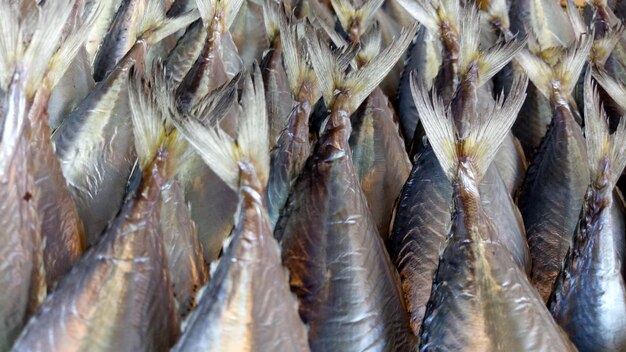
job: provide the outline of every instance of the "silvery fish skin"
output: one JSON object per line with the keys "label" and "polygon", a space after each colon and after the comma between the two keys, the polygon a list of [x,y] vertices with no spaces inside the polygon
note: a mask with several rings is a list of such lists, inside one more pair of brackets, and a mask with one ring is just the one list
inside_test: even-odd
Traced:
{"label": "silvery fish skin", "polygon": [[582,205],[589,177],[586,148],[581,129],[575,120],[568,104],[561,99],[555,103],[553,122],[528,170],[519,199],[519,206],[526,229],[532,261],[531,280],[540,293],[544,301],[547,300],[571,242]]}
{"label": "silvery fish skin", "polygon": [[352,132],[349,140],[352,152],[352,160],[371,213],[381,238],[386,241],[388,237],[392,213],[395,202],[411,170],[411,166],[396,124],[393,117],[395,114],[382,90],[377,87],[351,118]]}
{"label": "silvery fish skin", "polygon": [[31,126],[30,147],[29,157],[32,162],[32,172],[34,183],[34,201],[40,224],[40,233],[45,244],[44,253],[44,259],[46,274],[46,285],[50,291],[59,279],[69,271],[74,263],[82,254],[86,246],[86,240],[82,222],[76,207],[66,184],[59,161],[56,157],[50,137],[50,130],[45,109],[49,92],[43,87],[35,97],[35,101],[29,112],[29,118]]}
{"label": "silvery fish skin", "polygon": [[173,288],[174,297],[178,304],[178,314],[182,319],[190,313],[196,305],[196,295],[198,291],[208,280],[208,267],[204,260],[202,247],[198,239],[195,225],[192,219],[190,210],[184,199],[184,192],[177,178],[169,181],[162,187],[161,204],[161,225],[163,236],[163,244],[167,259],[169,275]]}
{"label": "silvery fish skin", "polygon": [[345,351],[359,351],[367,349],[394,351],[409,351],[415,349],[415,340],[410,330],[396,272],[386,252],[368,208],[356,174],[348,141],[351,131],[349,117],[345,110],[337,108],[331,114],[324,134],[318,142],[301,175],[294,186],[284,213],[276,227],[275,233],[283,249],[283,263],[291,270],[290,285],[300,300],[300,316],[309,327],[309,343],[312,351],[340,350]]}
{"label": "silvery fish skin", "polygon": [[168,84],[174,87],[179,85],[196,60],[200,53],[206,39],[207,33],[203,26],[202,20],[198,19],[188,26],[183,36],[178,39],[176,45],[168,55],[164,61],[164,65],[167,77]]}
{"label": "silvery fish skin", "polygon": [[288,117],[288,124],[276,143],[276,148],[270,153],[270,170],[266,196],[270,223],[274,226],[279,218],[281,211],[287,202],[292,184],[300,175],[311,152],[311,142],[309,136],[309,118],[312,107],[312,98],[314,87],[305,83],[301,88],[294,107]]}
{"label": "silvery fish skin", "polygon": [[[418,125],[419,118],[411,92],[409,84],[410,80],[410,74],[412,73],[426,82],[432,82],[435,78],[442,63],[441,53],[443,49],[440,41],[438,40],[437,35],[423,26],[420,26],[408,50],[408,55],[400,81],[398,92],[397,110],[400,122],[400,126],[407,150],[410,150]],[[421,141],[416,141],[417,144],[421,144]],[[421,128],[419,133],[421,139]]]}
{"label": "silvery fish skin", "polygon": [[93,75],[96,82],[103,81],[110,71],[112,71],[132,47],[136,40],[136,27],[139,23],[145,9],[147,0],[123,0],[119,7],[104,39],[99,47],[97,54],[94,59],[93,68]]}
{"label": "silvery fish skin", "polygon": [[167,272],[167,258],[163,247],[160,223],[160,186],[163,181],[162,167],[155,166],[144,173],[144,177],[135,199],[131,199],[123,208],[120,214],[100,242],[86,254],[46,300],[37,314],[28,322],[12,351],[168,351],[178,336],[178,323],[171,285]]}
{"label": "silvery fish skin", "polygon": [[60,127],[54,132],[52,137],[63,173],[84,225],[88,243],[93,245],[109,222],[116,214],[121,206],[127,183],[135,158],[128,98],[126,92],[128,72],[135,63],[143,57],[146,48],[141,43],[134,46],[111,74],[103,81],[98,83],[96,87],[82,103],[65,119]]}
{"label": "silvery fish skin", "polygon": [[248,164],[242,171],[242,182],[239,193],[240,210],[237,223],[230,242],[219,262],[209,284],[204,290],[198,306],[185,323],[184,333],[172,351],[204,350],[209,351],[217,350],[230,351],[310,351],[307,342],[306,329],[297,312],[297,300],[289,290],[287,270],[282,266],[279,247],[273,236],[263,201],[262,190],[253,168]]}
{"label": "silvery fish skin", "polygon": [[[411,174],[403,189],[395,213],[393,228],[388,244],[389,252],[400,274],[405,299],[411,318],[411,323],[414,333],[418,336],[431,291],[432,280],[439,263],[439,256],[445,245],[446,235],[450,228],[450,202],[453,190],[431,148],[426,146],[417,157]],[[496,231],[494,236],[511,255],[516,265],[524,272],[530,272],[530,258],[522,219],[501,178],[495,165],[491,165],[479,186],[483,210],[492,222]]]}
{"label": "silvery fish skin", "polygon": [[580,220],[575,233],[572,246],[566,257],[563,270],[556,280],[554,291],[550,299],[549,306],[556,320],[569,335],[573,342],[580,351],[620,351],[626,349],[626,289],[623,269],[625,244],[624,235],[626,228],[624,219],[625,211],[623,201],[617,189],[613,192],[609,189],[596,189],[590,185],[586,194]]}
{"label": "silvery fish skin", "polygon": [[264,56],[260,65],[263,75],[267,103],[268,117],[270,125],[270,145],[273,146],[278,140],[282,131],[286,128],[290,114],[296,103],[292,97],[286,73],[282,63],[282,49],[280,37],[276,37],[271,47]]}
{"label": "silvery fish skin", "polygon": [[45,296],[46,292],[43,253],[43,248],[37,215],[33,199],[34,181],[29,171],[32,165],[29,156],[29,138],[30,130],[24,83],[20,73],[15,73],[2,102],[3,118],[0,122],[3,126],[0,142],[0,208],[0,257],[3,258],[0,267],[0,284],[3,288],[0,292],[0,351],[8,351],[27,320],[34,312]]}
{"label": "silvery fish skin", "polygon": [[503,351],[574,351],[575,349],[551,317],[549,312],[525,275],[498,241],[491,241],[497,236],[488,216],[483,212],[475,179],[471,170],[463,170],[458,172],[454,187],[453,198],[454,209],[452,217],[452,227],[434,279],[432,291],[422,329],[420,351]]}

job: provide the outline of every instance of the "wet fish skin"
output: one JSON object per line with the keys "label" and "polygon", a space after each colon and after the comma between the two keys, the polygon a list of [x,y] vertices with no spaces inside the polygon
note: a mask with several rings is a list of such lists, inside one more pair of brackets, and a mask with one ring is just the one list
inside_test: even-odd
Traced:
{"label": "wet fish skin", "polygon": [[143,185],[136,199],[126,204],[117,219],[98,244],[88,252],[46,300],[35,317],[31,319],[13,348],[14,351],[55,351],[59,350],[86,351],[167,351],[178,335],[178,324],[171,287],[167,274],[167,263],[162,242],[159,218],[160,174],[156,171]]}
{"label": "wet fish skin", "polygon": [[161,222],[164,250],[166,254],[169,276],[173,286],[174,297],[178,304],[178,313],[180,318],[186,317],[196,306],[196,295],[199,289],[206,284],[209,278],[207,265],[204,260],[203,250],[198,238],[196,229],[187,204],[184,199],[184,192],[178,180],[174,179],[169,181],[162,187],[161,204]]}
{"label": "wet fish skin", "polygon": [[396,124],[393,117],[395,114],[382,90],[378,87],[365,101],[351,118],[352,132],[349,140],[356,172],[363,190],[371,213],[379,234],[384,242],[388,238],[394,204],[411,170],[411,166]]}
{"label": "wet fish skin", "polygon": [[288,288],[288,273],[281,264],[280,249],[273,235],[262,199],[259,181],[253,173],[244,177],[244,184],[247,190],[241,189],[240,196],[241,211],[230,242],[219,262],[210,282],[201,296],[199,305],[189,318],[182,336],[172,351],[202,350],[295,351],[310,351],[307,343],[305,327],[297,313],[297,302]]}
{"label": "wet fish skin", "polygon": [[107,225],[114,217],[121,207],[127,181],[135,160],[135,154],[127,96],[126,92],[128,72],[145,54],[145,46],[137,43],[104,81],[98,83],[94,90],[64,121],[52,136],[63,173],[84,225],[88,243],[93,245]]}
{"label": "wet fish skin", "polygon": [[0,351],[8,351],[28,319],[34,312],[46,295],[46,288],[42,240],[33,197],[35,186],[30,170],[31,166],[29,139],[30,130],[23,74],[17,71],[13,77],[2,103],[3,118],[1,122],[3,126],[0,144],[0,206],[0,256],[3,260],[0,270],[0,283],[3,288],[0,292]]}
{"label": "wet fish skin", "polygon": [[32,161],[32,172],[34,183],[33,194],[40,224],[39,232],[45,244],[44,253],[44,259],[46,275],[46,284],[49,291],[67,273],[82,254],[86,247],[86,240],[82,222],[75,204],[66,185],[66,181],[62,173],[60,162],[56,157],[50,137],[50,130],[46,111],[48,91],[42,88],[37,94],[29,112],[29,118],[31,126],[29,157]]}
{"label": "wet fish skin", "polygon": [[548,131],[535,158],[529,167],[519,199],[519,206],[526,229],[532,260],[531,280],[539,291],[543,299],[547,300],[571,242],[583,201],[589,172],[586,166],[587,155],[581,128],[574,120],[567,106],[559,106],[555,112],[553,124]]}

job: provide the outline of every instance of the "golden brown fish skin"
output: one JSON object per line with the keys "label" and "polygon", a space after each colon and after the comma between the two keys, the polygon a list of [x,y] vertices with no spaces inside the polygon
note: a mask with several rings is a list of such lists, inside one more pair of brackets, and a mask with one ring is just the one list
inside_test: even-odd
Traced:
{"label": "golden brown fish skin", "polygon": [[19,71],[14,73],[12,81],[2,102],[3,119],[0,123],[4,124],[0,138],[0,214],[0,255],[3,259],[0,269],[0,283],[3,288],[0,292],[0,351],[8,351],[28,319],[35,311],[45,296],[46,292],[43,251],[39,222],[34,200],[35,186],[31,171],[32,163],[29,148],[30,128],[28,120],[28,107],[25,95],[25,75]]}
{"label": "golden brown fish skin", "polygon": [[[133,66],[143,61],[146,48],[143,43],[137,43],[126,55],[104,81],[100,82],[90,94],[64,121],[52,136],[58,158],[70,192],[83,222],[88,243],[94,245],[108,224],[117,214],[122,204],[127,182],[136,157],[132,138],[130,114],[126,92],[128,72]],[[111,107],[110,100],[114,102]]]}
{"label": "golden brown fish skin", "polygon": [[164,181],[164,164],[167,158],[167,152],[159,152],[154,164],[145,172],[135,198],[129,201],[102,240],[86,254],[47,299],[36,316],[32,318],[14,347],[14,351],[56,351],[60,350],[81,351],[168,351],[178,337],[178,322],[171,285],[167,272],[167,259],[163,247],[160,220],[160,188]]}
{"label": "golden brown fish skin", "polygon": [[218,265],[208,286],[204,291],[199,305],[189,318],[186,330],[172,351],[205,350],[253,351],[309,351],[306,334],[306,329],[297,312],[297,300],[289,290],[288,283],[288,273],[282,265],[279,246],[273,236],[263,199],[264,190],[260,183],[253,165],[247,161],[240,161],[240,176],[239,202],[241,209],[232,239]]}
{"label": "golden brown fish skin", "polygon": [[266,194],[270,224],[275,225],[279,218],[281,210],[286,206],[292,184],[298,177],[304,168],[307,160],[311,154],[311,142],[309,134],[309,118],[312,108],[315,87],[309,82],[303,82],[295,100],[296,104],[289,115],[287,126],[280,135],[275,147],[270,156],[270,171]]}
{"label": "golden brown fish skin", "polygon": [[376,88],[351,118],[352,132],[349,140],[352,152],[352,157],[358,177],[374,221],[381,237],[384,241],[388,240],[393,209],[397,198],[410,173],[411,165],[402,140],[399,133],[398,126],[394,120],[395,113],[391,107],[387,98],[380,88]]}
{"label": "golden brown fish skin", "polygon": [[557,93],[553,99],[554,113],[553,122],[529,168],[519,199],[519,205],[526,229],[532,260],[531,281],[539,291],[543,299],[547,300],[571,242],[582,205],[589,173],[586,161],[587,155],[582,130],[575,120],[568,103]]}
{"label": "golden brown fish skin", "polygon": [[396,272],[392,265],[370,214],[356,174],[348,141],[351,131],[348,110],[341,105],[349,98],[339,95],[326,125],[326,132],[318,142],[293,190],[283,217],[279,220],[275,232],[283,249],[283,262],[291,272],[290,283],[292,289],[300,299],[300,315],[309,328],[309,343],[312,351],[338,350],[355,351],[371,348],[379,350],[414,351],[416,341],[410,330]]}
{"label": "golden brown fish skin", "polygon": [[178,304],[178,314],[181,319],[187,316],[196,307],[196,295],[198,291],[209,279],[208,268],[204,258],[202,246],[199,241],[195,224],[192,219],[190,209],[185,201],[182,187],[177,179],[171,179],[162,186],[161,205],[161,222],[164,250],[166,254],[169,274],[172,283],[174,297]]}
{"label": "golden brown fish skin", "polygon": [[552,319],[542,301],[528,281],[525,274],[516,266],[508,252],[502,248],[500,242],[491,240],[496,235],[488,217],[483,212],[476,180],[471,166],[461,162],[454,186],[452,226],[433,284],[433,289],[422,328],[420,351],[460,350],[473,351],[500,351],[505,345],[507,350],[574,351],[574,347]]}
{"label": "golden brown fish skin", "polygon": [[32,106],[29,112],[29,118],[31,126],[30,149],[29,157],[32,161],[33,165],[32,173],[35,187],[33,191],[35,204],[41,227],[39,231],[45,244],[44,253],[44,259],[46,274],[46,284],[49,291],[53,288],[60,278],[67,273],[82,254],[86,247],[86,240],[83,226],[76,207],[67,186],[62,172],[60,163],[56,156],[50,136],[51,132],[48,123],[48,116],[45,109],[48,104],[49,91],[43,86],[36,95]]}

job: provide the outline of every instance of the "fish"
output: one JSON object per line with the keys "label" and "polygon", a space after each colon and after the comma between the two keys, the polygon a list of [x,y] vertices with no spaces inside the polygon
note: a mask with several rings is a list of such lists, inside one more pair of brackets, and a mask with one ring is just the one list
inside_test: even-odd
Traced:
{"label": "fish", "polygon": [[87,252],[61,282],[55,291],[48,296],[36,315],[30,320],[13,347],[13,351],[55,351],[63,349],[98,351],[168,351],[179,335],[179,324],[169,275],[161,225],[161,187],[179,171],[184,149],[179,146],[186,140],[174,130],[166,130],[165,125],[166,112],[162,105],[168,98],[160,88],[165,85],[152,76],[150,82],[142,78],[142,72],[138,70],[131,73],[128,91],[134,138],[141,178],[138,186],[130,195],[117,217],[98,243]]}
{"label": "fish", "polygon": [[[273,235],[263,195],[269,172],[269,124],[267,119],[262,76],[256,64],[251,75],[246,75],[241,99],[242,111],[239,121],[237,140],[233,139],[215,124],[207,127],[191,116],[184,116],[174,120],[179,129],[202,157],[215,171],[238,195],[238,211],[234,229],[222,256],[216,265],[210,282],[204,289],[198,306],[185,323],[183,334],[172,351],[203,350],[309,351],[305,326],[298,315],[296,297],[289,291],[288,272],[281,262],[280,248]],[[219,112],[205,111],[201,114],[214,115]]]}
{"label": "fish", "polygon": [[[391,235],[387,243],[391,257],[400,274],[404,296],[411,319],[411,326],[415,335],[419,337],[427,302],[431,295],[432,280],[438,266],[440,252],[444,248],[447,234],[452,223],[449,215],[453,189],[452,184],[448,182],[430,144],[425,144],[419,149],[410,175],[402,190],[398,203],[395,209]],[[477,39],[480,35],[477,18],[478,12],[469,10],[464,12],[460,23],[463,34],[459,37],[463,50],[459,58],[462,76],[457,94],[453,99],[451,111],[459,117],[458,123],[464,126],[469,124],[462,119],[471,114],[488,116],[495,103],[485,104],[483,100],[490,101],[478,94],[483,90],[482,86],[522,48],[525,41],[502,43],[487,51],[479,50]],[[492,164],[478,184],[483,210],[492,221],[496,232],[495,236],[511,254],[516,264],[525,272],[531,268],[524,228],[519,212],[496,166]],[[430,89],[428,80],[422,83],[426,89]],[[421,80],[420,74],[414,74],[414,80]],[[480,96],[484,103],[479,103]]]}
{"label": "fish", "polygon": [[570,247],[589,178],[586,147],[581,128],[576,120],[572,111],[577,108],[571,105],[571,95],[588,56],[593,40],[592,36],[586,35],[555,64],[550,65],[526,50],[521,51],[516,58],[542,95],[550,100],[553,111],[552,123],[536,155],[530,164],[519,197],[519,206],[525,226],[532,260],[531,281],[539,291],[543,299],[547,301],[568,249]]}
{"label": "fish", "polygon": [[307,32],[308,51],[328,112],[317,141],[301,175],[295,183],[285,208],[275,228],[274,234],[281,244],[283,264],[290,270],[290,289],[298,295],[300,316],[308,327],[308,340],[312,351],[340,350],[347,351],[359,351],[366,349],[405,351],[416,349],[416,341],[411,333],[397,275],[378,233],[354,168],[349,141],[351,131],[350,116],[371,93],[403,53],[416,29],[415,25],[403,30],[401,36],[390,46],[381,51],[368,65],[344,75],[344,71],[356,54],[350,47],[334,52],[312,30]]}
{"label": "fish", "polygon": [[506,136],[524,100],[527,81],[525,77],[515,81],[507,99],[500,98],[482,122],[473,115],[466,115],[464,124],[457,124],[451,110],[445,110],[442,100],[436,93],[431,98],[423,84],[414,81],[413,88],[417,107],[429,141],[446,177],[453,186],[451,225],[435,276],[421,331],[420,351],[443,350],[470,350],[495,351],[504,349],[566,351],[575,350],[568,338],[553,320],[543,301],[500,241],[492,222],[483,210],[478,184],[495,156],[499,145]]}
{"label": "fish", "polygon": [[617,351],[626,349],[626,287],[624,283],[624,259],[625,241],[624,234],[626,230],[624,200],[615,185],[626,164],[626,121],[621,119],[615,131],[610,135],[607,116],[600,104],[599,91],[592,85],[591,70],[587,71],[585,82],[585,133],[589,160],[590,178],[576,231],[551,295],[548,304],[555,319],[569,335],[579,351]]}
{"label": "fish", "polygon": [[[278,19],[278,24],[281,31],[280,38],[284,63],[284,69],[288,80],[289,90],[293,98],[295,105],[287,117],[287,123],[284,127],[270,153],[270,164],[269,177],[265,193],[270,224],[274,227],[280,216],[281,212],[285,206],[292,186],[303,170],[306,162],[310,155],[313,144],[309,129],[309,119],[314,104],[321,96],[316,75],[307,59],[306,47],[305,26],[311,26],[305,22],[299,22],[289,26],[283,14]],[[268,107],[268,113],[273,109]]]}
{"label": "fish", "polygon": [[[176,81],[170,83],[176,90],[178,110],[191,111],[211,91],[235,77],[242,69],[242,62],[229,30],[242,4],[242,0],[234,0],[214,2],[207,0],[196,1],[203,23],[194,23],[178,42],[172,53],[177,53],[177,60],[166,61],[166,72],[169,66],[178,62],[174,68],[183,74],[180,83],[176,85]],[[232,231],[237,202],[237,195],[196,155],[187,161],[179,175],[179,179],[185,191],[185,199],[190,205],[193,220],[197,226],[199,240],[203,247],[205,260],[208,264],[219,257],[223,241]],[[219,122],[227,133],[235,134],[239,107],[233,106],[227,116]]]}
{"label": "fish", "polygon": [[[143,33],[139,33],[137,41],[105,79],[97,83],[93,91],[66,117],[58,128],[53,131],[51,138],[55,146],[56,155],[60,161],[62,171],[83,223],[88,245],[94,244],[121,207],[126,190],[126,186],[136,157],[133,145],[131,124],[126,92],[128,72],[134,65],[143,63],[148,48],[193,21],[198,15],[197,11],[172,19],[165,19],[165,12],[146,20],[152,22]],[[158,2],[151,2],[156,8],[150,13],[158,13]]]}
{"label": "fish", "polygon": [[[244,67],[249,69],[258,58],[262,58],[270,47],[270,42],[265,29],[266,25],[263,7],[266,0],[253,0],[249,1],[244,1],[233,23],[231,30],[233,41],[237,48]],[[279,4],[283,2],[276,0],[269,0]]]}
{"label": "fish", "polygon": [[85,49],[87,53],[87,60],[91,66],[97,54],[98,50],[104,39],[115,17],[122,2],[122,0],[114,0],[105,2],[101,2],[94,0],[87,0],[85,3],[85,12],[96,6],[100,6],[101,9],[94,25],[88,35],[85,44]]}

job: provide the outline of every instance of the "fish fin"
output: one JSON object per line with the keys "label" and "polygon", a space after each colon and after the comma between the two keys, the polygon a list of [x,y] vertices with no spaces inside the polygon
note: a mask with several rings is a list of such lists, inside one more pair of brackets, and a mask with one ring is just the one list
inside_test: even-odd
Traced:
{"label": "fish fin", "polygon": [[[247,76],[244,81],[244,89],[241,101],[242,108],[239,121],[238,136],[236,140],[231,137],[215,123],[208,126],[204,125],[198,120],[190,116],[181,116],[174,114],[173,123],[195,149],[209,167],[232,189],[237,191],[239,184],[239,162],[243,160],[250,161],[254,166],[260,181],[265,185],[269,172],[269,130],[265,105],[265,97],[260,70],[255,63],[253,77]],[[214,110],[224,106],[223,104],[206,104],[208,110]],[[214,111],[205,111],[204,114],[221,113]]]}
{"label": "fish fin", "polygon": [[157,92],[156,82],[145,78],[142,73],[132,68],[131,70],[128,89],[129,101],[135,143],[135,147],[141,170],[145,170],[153,162],[159,147],[163,143],[165,117],[160,107]]}
{"label": "fish fin", "polygon": [[3,19],[0,23],[0,90],[7,91],[13,76],[14,70],[14,66],[21,55],[22,51],[22,42],[19,19],[18,9],[16,4],[8,1],[0,1],[0,13],[4,14]]}
{"label": "fish fin", "polygon": [[362,36],[360,41],[361,45],[360,50],[357,55],[357,60],[361,63],[366,64],[370,62],[375,56],[379,54],[381,48],[382,42],[381,32],[379,29],[378,23],[374,23],[374,25]]}
{"label": "fish fin", "polygon": [[202,19],[205,26],[208,26],[213,21],[215,16],[218,11],[223,15],[224,30],[228,30],[234,21],[245,0],[195,0]]}
{"label": "fish fin", "polygon": [[356,23],[358,24],[359,36],[363,34],[367,30],[368,30],[371,23],[377,10],[381,7],[385,0],[366,0],[358,9],[352,4],[351,0],[331,0],[331,4],[336,14],[343,29],[347,31]]}
{"label": "fish fin", "polygon": [[578,8],[575,4],[573,0],[566,0],[566,6],[567,14],[576,35],[579,36],[587,32],[588,29],[580,12]]}
{"label": "fish fin", "polygon": [[200,14],[198,10],[194,9],[176,17],[167,17],[164,5],[158,0],[147,1],[148,4],[143,18],[139,27],[137,36],[138,40],[143,40],[150,44],[154,44],[184,28],[199,18]]}
{"label": "fish fin", "polygon": [[592,75],[589,69],[585,78],[584,108],[585,112],[585,134],[589,159],[589,163],[592,182],[604,180],[608,179],[611,186],[615,185],[626,166],[626,115],[622,115],[615,131],[611,134],[609,130],[607,115],[601,103],[598,88],[591,80]]}
{"label": "fish fin", "polygon": [[264,187],[266,185],[269,177],[269,151],[270,147],[269,140],[269,124],[266,111],[265,96],[262,76],[258,66],[255,62],[252,74],[245,77],[243,84],[243,90],[240,103],[242,108],[239,121],[237,141],[240,155],[251,161],[255,168],[259,180]]}
{"label": "fish fin", "polygon": [[336,47],[345,47],[349,45],[349,44],[336,30],[331,27],[324,21],[318,18],[314,18],[310,21],[312,26],[317,29],[321,29],[328,37]]}
{"label": "fish fin", "polygon": [[354,111],[380,83],[394,66],[404,53],[411,41],[418,25],[415,23],[410,26],[403,29],[398,38],[391,44],[377,55],[365,66],[356,71],[350,72],[346,77],[343,88],[348,88],[351,92],[351,97],[350,101],[351,107]]}
{"label": "fish fin", "polygon": [[593,41],[593,34],[586,34],[581,36],[580,40],[571,48],[564,53],[557,64],[552,67],[544,61],[526,49],[519,51],[515,58],[516,62],[522,67],[532,82],[544,96],[550,100],[553,82],[558,81],[561,87],[559,92],[567,96],[571,95],[589,55]]}
{"label": "fish fin", "polygon": [[609,73],[603,69],[597,68],[592,71],[593,78],[594,77],[600,85],[607,93],[619,106],[622,112],[626,112],[626,87],[611,77]]}
{"label": "fish fin", "polygon": [[48,86],[51,88],[55,87],[71,64],[83,45],[96,20],[99,16],[102,8],[99,4],[95,4],[80,25],[71,33],[67,37],[52,59],[46,79],[48,80]]}
{"label": "fish fin", "polygon": [[509,40],[504,42],[500,42],[485,51],[480,49],[480,14],[477,8],[473,7],[464,10],[460,25],[462,35],[460,36],[459,51],[459,66],[461,74],[466,75],[472,63],[477,63],[479,71],[477,85],[479,87],[485,84],[511,60],[526,44],[526,39],[519,40]]}
{"label": "fish fin", "polygon": [[596,66],[603,66],[610,55],[613,51],[615,47],[622,37],[624,33],[625,28],[622,24],[618,24],[617,26],[611,27],[609,31],[601,38],[594,40],[591,51],[591,56],[590,61]]}
{"label": "fish fin", "polygon": [[284,4],[278,5],[275,0],[265,0],[262,6],[264,22],[265,29],[268,39],[270,43],[274,42],[280,35],[282,26],[281,28],[280,22],[285,18]]}
{"label": "fish fin", "polygon": [[414,18],[421,24],[430,30],[436,33],[440,33],[440,25],[445,22],[458,29],[461,11],[460,2],[457,0],[398,0],[398,3]]}
{"label": "fish fin", "polygon": [[[63,42],[64,38],[63,30],[71,14],[76,0],[61,0],[57,1],[46,1],[41,7],[40,11],[35,11],[35,28],[32,32],[32,37],[28,46],[23,53],[23,64],[27,66],[28,75],[27,82],[27,95],[31,98],[39,88],[49,69],[49,64]],[[20,34],[20,40],[27,40],[26,35],[22,32],[26,30],[21,25]]]}
{"label": "fish fin", "polygon": [[306,31],[305,26],[312,26],[305,22],[299,22],[294,25],[288,25],[286,19],[283,14],[283,19],[279,21],[279,25],[281,33],[282,53],[284,66],[287,76],[290,89],[292,94],[296,95],[303,83],[307,82],[311,85],[313,100],[317,100],[319,98],[317,86],[317,78],[308,60],[308,53],[305,45]]}
{"label": "fish fin", "polygon": [[[190,115],[196,117],[201,122],[206,125],[217,126],[222,119],[229,110],[232,104],[236,101],[237,93],[237,89],[242,77],[242,72],[238,72],[232,79],[213,90],[208,94],[197,101],[190,111]],[[173,110],[176,105],[172,105],[169,110]]]}
{"label": "fish fin", "polygon": [[416,106],[429,141],[437,157],[449,180],[454,180],[457,164],[462,161],[469,161],[473,166],[478,182],[484,176],[489,166],[496,155],[501,144],[509,132],[526,97],[527,78],[517,76],[513,82],[509,96],[505,101],[502,93],[494,105],[487,113],[485,120],[472,126],[466,138],[460,139],[456,131],[453,118],[449,109],[445,109],[442,100],[434,93],[431,99],[423,83],[418,83],[414,76],[411,82],[411,88]]}

